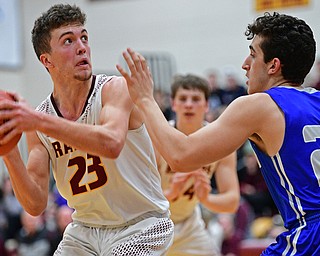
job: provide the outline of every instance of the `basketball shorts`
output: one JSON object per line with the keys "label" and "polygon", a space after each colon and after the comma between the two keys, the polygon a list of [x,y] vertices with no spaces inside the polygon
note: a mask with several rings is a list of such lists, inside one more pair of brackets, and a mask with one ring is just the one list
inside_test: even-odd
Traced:
{"label": "basketball shorts", "polygon": [[152,255],[156,256],[165,255],[166,252],[171,245],[173,240],[173,223],[170,218],[164,217],[166,218],[149,217],[138,222],[132,225],[121,227],[89,227],[77,222],[70,223],[65,230],[63,238],[58,247],[54,255],[55,256],[72,256],[70,255],[83,256],[95,255],[104,256],[121,256],[125,255],[130,256],[147,256]]}
{"label": "basketball shorts", "polygon": [[194,213],[190,217],[183,221],[175,224],[174,231],[174,238],[173,245],[169,249],[167,256],[215,256],[220,255],[219,251],[214,242],[214,237],[211,236],[209,232],[205,227],[205,224],[203,220],[201,215],[200,208],[196,206]]}

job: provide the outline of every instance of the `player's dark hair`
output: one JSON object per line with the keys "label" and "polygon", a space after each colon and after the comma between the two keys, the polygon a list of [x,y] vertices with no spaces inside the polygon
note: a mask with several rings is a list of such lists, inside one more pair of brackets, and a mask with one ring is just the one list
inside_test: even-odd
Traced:
{"label": "player's dark hair", "polygon": [[75,24],[84,25],[86,21],[86,14],[82,12],[80,8],[74,5],[64,4],[58,4],[52,6],[49,10],[45,12],[35,21],[34,26],[31,33],[32,35],[32,41],[35,52],[38,58],[40,58],[40,55],[44,53],[50,53],[51,51],[50,43],[52,30],[59,28],[66,25]]}
{"label": "player's dark hair", "polygon": [[171,85],[171,98],[173,99],[176,95],[178,89],[181,88],[189,90],[194,89],[199,90],[203,92],[205,96],[205,99],[208,100],[210,94],[208,81],[198,76],[190,74],[186,74],[188,75],[177,75],[175,76]]}
{"label": "player's dark hair", "polygon": [[245,33],[249,41],[256,35],[261,36],[263,40],[260,46],[264,54],[264,61],[266,63],[274,58],[278,58],[281,62],[282,74],[285,79],[295,84],[302,84],[306,76],[309,72],[315,60],[316,45],[312,30],[303,20],[287,15],[275,12],[272,14],[266,12],[263,16],[259,17],[251,24],[249,24]]}

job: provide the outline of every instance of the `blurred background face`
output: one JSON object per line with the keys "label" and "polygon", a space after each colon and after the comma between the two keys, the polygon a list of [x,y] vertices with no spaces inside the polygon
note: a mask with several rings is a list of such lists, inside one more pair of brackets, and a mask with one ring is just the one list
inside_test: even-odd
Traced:
{"label": "blurred background face", "polygon": [[177,120],[191,122],[195,122],[197,121],[202,122],[206,113],[208,109],[208,103],[205,98],[204,92],[196,89],[187,89],[179,88],[172,102],[172,108],[176,114]]}
{"label": "blurred background face", "polygon": [[28,212],[23,212],[21,218],[21,220],[23,227],[28,234],[33,234],[37,232],[42,226],[43,224],[43,220],[41,216],[33,216],[27,213]]}

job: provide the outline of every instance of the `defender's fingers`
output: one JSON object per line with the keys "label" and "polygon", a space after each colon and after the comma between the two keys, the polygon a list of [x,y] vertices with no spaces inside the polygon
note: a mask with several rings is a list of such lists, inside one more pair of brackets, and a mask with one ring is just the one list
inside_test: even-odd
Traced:
{"label": "defender's fingers", "polygon": [[132,56],[127,53],[128,52],[123,52],[123,56],[128,66],[131,73],[131,74],[135,74],[137,72],[136,67],[132,59]]}
{"label": "defender's fingers", "polygon": [[136,52],[129,48],[127,50],[129,54],[130,55],[132,60],[133,60],[136,70],[137,71],[139,72],[142,71],[142,65],[140,59],[140,54]]}
{"label": "defender's fingers", "polygon": [[120,73],[127,81],[130,80],[130,76],[129,75],[121,66],[117,64],[116,67],[117,69]]}
{"label": "defender's fingers", "polygon": [[148,66],[147,63],[147,62],[143,56],[139,54],[139,56],[137,57],[139,57],[142,68],[145,72],[149,72],[150,71]]}

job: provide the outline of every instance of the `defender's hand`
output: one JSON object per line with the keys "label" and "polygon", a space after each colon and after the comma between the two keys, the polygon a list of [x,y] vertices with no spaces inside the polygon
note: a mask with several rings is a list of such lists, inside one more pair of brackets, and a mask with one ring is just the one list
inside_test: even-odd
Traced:
{"label": "defender's hand", "polygon": [[131,74],[128,74],[120,65],[116,65],[116,67],[121,74],[126,80],[129,92],[131,97],[133,101],[136,105],[142,104],[145,99],[153,99],[153,82],[152,75],[144,57],[140,54],[128,48],[127,52],[123,52],[123,56],[127,64]]}

